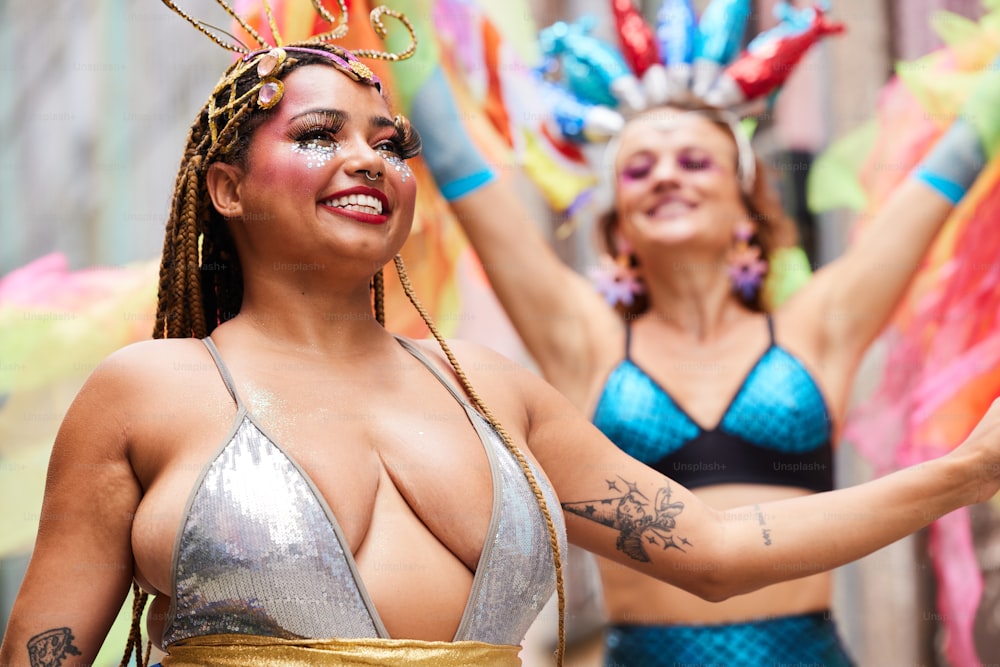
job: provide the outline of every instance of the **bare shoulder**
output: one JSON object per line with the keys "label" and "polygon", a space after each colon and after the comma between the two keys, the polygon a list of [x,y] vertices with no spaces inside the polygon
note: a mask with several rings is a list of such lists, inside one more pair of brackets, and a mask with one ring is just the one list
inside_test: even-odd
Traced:
{"label": "bare shoulder", "polygon": [[88,421],[115,421],[133,440],[147,430],[164,427],[177,418],[183,418],[186,405],[196,406],[221,386],[218,372],[206,347],[198,339],[163,339],[136,342],[116,351],[103,360],[90,375],[74,401],[70,415]]}
{"label": "bare shoulder", "polygon": [[167,339],[151,339],[132,343],[113,352],[95,370],[103,373],[120,374],[125,377],[134,374],[141,374],[145,372],[154,372],[179,362],[197,357],[201,358],[208,355],[207,348],[200,340],[192,338],[169,338]]}
{"label": "bare shoulder", "polygon": [[[469,341],[453,339],[446,341],[463,370],[476,389],[491,400],[510,405],[527,414],[554,400],[565,402],[565,397],[536,371],[484,345]],[[450,369],[449,361],[435,340],[414,341],[430,357]]]}
{"label": "bare shoulder", "polygon": [[[536,373],[518,362],[482,344],[458,339],[450,339],[446,341],[460,368],[477,394],[487,403],[492,411],[504,422],[526,425],[528,412],[537,382],[545,384]],[[457,384],[461,384],[456,371],[435,339],[410,341]]]}
{"label": "bare shoulder", "polygon": [[[527,373],[532,372],[518,362],[483,344],[461,339],[447,339],[446,343],[464,370],[478,373],[493,370],[502,370],[508,372],[523,372]],[[406,339],[427,356],[446,365],[450,365],[447,357],[438,342],[434,338],[418,339]]]}
{"label": "bare shoulder", "polygon": [[136,390],[145,390],[163,384],[169,385],[172,378],[180,374],[188,374],[194,370],[208,371],[214,367],[206,347],[198,339],[157,339],[133,343],[114,352],[97,365],[84,386],[83,391],[98,391],[118,393],[124,401],[130,396],[135,397]]}

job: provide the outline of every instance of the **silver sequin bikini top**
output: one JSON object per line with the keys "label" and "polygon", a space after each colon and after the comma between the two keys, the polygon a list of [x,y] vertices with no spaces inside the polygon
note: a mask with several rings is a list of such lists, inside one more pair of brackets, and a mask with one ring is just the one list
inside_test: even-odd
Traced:
{"label": "silver sequin bikini top", "polygon": [[[334,514],[302,468],[256,424],[235,390],[235,386],[212,341],[206,337],[206,344],[238,409],[231,431],[196,483],[189,498],[183,522],[175,542],[172,563],[173,597],[164,629],[163,646],[194,636],[222,633],[250,634],[286,638],[389,638],[372,603]],[[548,532],[535,498],[519,466],[494,429],[410,342],[399,339],[400,344],[423,363],[464,407],[486,450],[493,478],[492,517],[467,604],[454,640],[472,640],[504,645],[517,645],[553,591],[555,578]],[[553,515],[559,536],[566,538],[558,503],[551,486],[534,470]]]}

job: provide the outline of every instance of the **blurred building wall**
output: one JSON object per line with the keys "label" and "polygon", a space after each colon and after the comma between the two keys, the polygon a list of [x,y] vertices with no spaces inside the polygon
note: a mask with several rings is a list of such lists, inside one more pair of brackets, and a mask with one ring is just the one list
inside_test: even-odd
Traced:
{"label": "blurred building wall", "polygon": [[117,265],[159,254],[170,195],[188,127],[227,62],[227,55],[196,33],[159,2],[118,0],[42,0],[34,2],[0,2],[0,73],[7,92],[0,100],[0,202],[0,274],[56,250],[67,255],[73,268],[103,264]]}

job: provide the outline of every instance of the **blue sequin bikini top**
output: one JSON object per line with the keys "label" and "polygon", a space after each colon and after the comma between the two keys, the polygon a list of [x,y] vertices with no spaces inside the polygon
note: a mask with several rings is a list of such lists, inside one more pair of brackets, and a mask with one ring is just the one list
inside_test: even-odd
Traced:
{"label": "blue sequin bikini top", "polygon": [[[190,495],[182,525],[175,542],[172,564],[173,596],[162,639],[165,646],[193,636],[223,633],[251,634],[290,639],[389,638],[369,595],[334,514],[304,470],[257,424],[235,391],[234,383],[210,338],[205,342],[238,409],[229,435],[208,463]],[[401,338],[398,342],[426,366],[464,407],[486,451],[493,478],[493,514],[465,609],[454,640],[472,640],[501,645],[517,645],[555,588],[555,576],[549,536],[541,510],[519,466],[495,430],[418,350]],[[551,509],[559,507],[553,489],[537,471],[533,469]],[[566,540],[560,511],[552,511],[558,534]]]}
{"label": "blue sequin bikini top", "polygon": [[688,488],[727,483],[742,483],[787,486],[823,491],[833,489],[831,421],[826,404],[815,381],[799,360],[775,343],[772,319],[767,317],[770,343],[749,372],[718,423],[713,429],[702,428],[661,386],[630,358],[631,329],[627,327],[625,358],[610,373],[596,408],[592,422],[622,450]]}

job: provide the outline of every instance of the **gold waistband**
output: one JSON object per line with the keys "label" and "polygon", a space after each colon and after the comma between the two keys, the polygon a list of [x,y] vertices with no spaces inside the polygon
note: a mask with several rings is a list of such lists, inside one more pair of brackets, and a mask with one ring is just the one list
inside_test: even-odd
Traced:
{"label": "gold waistband", "polygon": [[198,637],[180,641],[170,646],[169,653],[161,662],[163,667],[304,667],[332,665],[348,667],[401,666],[414,667],[464,667],[470,665],[481,667],[517,667],[522,664],[518,656],[521,646],[512,645],[496,645],[470,641],[453,642],[381,639],[290,640],[248,635],[221,634]]}

